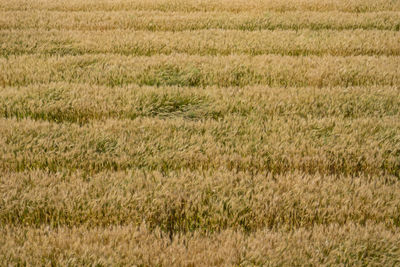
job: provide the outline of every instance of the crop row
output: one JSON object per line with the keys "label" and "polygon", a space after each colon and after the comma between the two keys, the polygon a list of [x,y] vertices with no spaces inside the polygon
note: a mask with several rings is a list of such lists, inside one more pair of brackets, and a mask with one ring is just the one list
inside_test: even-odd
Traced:
{"label": "crop row", "polygon": [[343,30],[347,29],[384,30],[398,31],[400,27],[400,12],[394,12],[346,13],[336,11],[324,12],[303,11],[283,12],[264,12],[259,13],[251,12],[237,13],[223,12],[192,12],[188,13],[182,12],[138,11],[117,11],[111,12],[99,11],[85,12],[81,11],[71,12],[33,11],[0,11],[0,29],[37,29],[48,30],[52,29],[65,30],[137,30],[160,31],[176,31],[210,29],[241,30],[247,31],[266,30],[297,30],[301,29],[320,30]]}
{"label": "crop row", "polygon": [[398,87],[300,88],[270,88],[261,86],[240,88],[222,88],[212,87],[202,88],[156,87],[140,86],[109,87],[83,84],[54,83],[33,85],[18,88],[10,87],[0,89],[0,116],[7,118],[45,120],[57,122],[66,122],[87,123],[92,120],[115,119],[134,119],[140,117],[174,118],[179,117],[192,120],[220,119],[234,115],[266,120],[278,117],[299,118],[322,118],[327,117],[339,120],[362,118],[380,118],[394,116],[400,116],[400,96]]}
{"label": "crop row", "polygon": [[400,56],[400,32],[388,31],[367,31],[363,30],[345,31],[333,31],[329,30],[317,31],[304,30],[298,31],[268,31],[246,32],[234,30],[208,30],[176,32],[111,31],[90,33],[79,31],[41,31],[29,30],[27,31],[0,31],[0,55],[30,54],[35,53],[55,55],[74,55],[110,53],[128,55],[150,55],[181,53],[193,55],[222,55],[239,54],[260,55],[264,54],[295,55],[303,56],[314,55],[354,56],[359,55],[390,55]]}
{"label": "crop row", "polygon": [[354,0],[350,1],[346,0],[332,0],[328,1],[312,0],[267,0],[265,1],[253,0],[156,0],[87,0],[89,1],[76,0],[65,1],[59,0],[2,0],[0,3],[0,10],[42,10],[65,11],[97,11],[102,10],[106,11],[125,10],[146,10],[191,12],[200,11],[227,11],[232,12],[255,11],[261,12],[270,11],[336,11],[351,12],[400,11],[400,2],[393,0]]}
{"label": "crop row", "polygon": [[95,173],[104,170],[123,170],[134,168],[167,172],[181,169],[202,170],[226,168],[230,170],[246,170],[256,173],[264,171],[282,173],[297,170],[309,173],[342,174],[354,175],[361,173],[372,175],[400,175],[400,140],[398,135],[400,128],[398,116],[379,118],[361,118],[350,120],[340,120],[336,118],[317,118],[309,119],[300,117],[260,119],[256,116],[245,117],[234,114],[218,120],[189,120],[176,116],[169,119],[144,117],[133,120],[105,120],[82,125],[66,123],[60,124],[42,121],[7,119],[0,119],[0,152],[2,156],[0,169],[20,171],[32,169],[45,169],[53,171],[81,169],[91,173]]}
{"label": "crop row", "polygon": [[0,260],[11,262],[22,265],[27,262],[37,265],[128,265],[134,262],[140,265],[180,266],[189,265],[216,266],[224,264],[233,265],[246,265],[297,266],[306,263],[313,265],[365,265],[392,266],[398,263],[400,236],[399,232],[387,230],[380,224],[363,226],[349,223],[343,226],[333,224],[328,226],[323,225],[310,228],[303,228],[290,232],[282,231],[260,230],[252,234],[248,234],[240,231],[227,230],[205,236],[197,233],[182,234],[176,235],[173,239],[159,231],[150,231],[145,227],[136,227],[132,225],[87,229],[87,226],[74,228],[62,227],[56,229],[47,227],[36,228],[22,227],[24,228],[9,227],[1,229],[2,241],[0,245]]}
{"label": "crop row", "polygon": [[334,224],[343,225],[348,223],[361,224],[383,224],[388,229],[396,230],[400,223],[400,201],[398,197],[400,190],[400,184],[397,179],[386,176],[337,176],[309,175],[297,172],[280,175],[268,173],[255,174],[224,170],[204,170],[171,172],[167,174],[155,171],[149,172],[135,169],[125,172],[103,172],[93,175],[88,174],[82,171],[49,173],[45,171],[28,171],[20,173],[3,172],[0,179],[1,193],[0,225],[25,225],[36,226],[47,225],[54,227],[87,225],[91,227],[113,225],[133,225],[138,226],[143,223],[150,229],[159,229],[169,235],[194,231],[211,232],[229,229],[251,232],[266,228],[277,230],[282,229],[291,230],[300,228]]}
{"label": "crop row", "polygon": [[249,56],[243,55],[219,56],[191,56],[182,54],[160,55],[149,57],[135,57],[109,54],[109,55],[58,56],[50,57],[36,55],[22,56],[11,56],[0,59],[0,86],[22,86],[37,83],[62,82],[72,82],[114,86],[131,84],[160,86],[165,85],[190,86],[202,86],[215,85],[225,87],[231,86],[262,85],[291,87],[322,86],[354,86],[389,85],[396,86],[400,84],[400,74],[398,70],[400,63],[400,57],[394,56],[371,57],[367,56],[343,57],[326,56],[320,57],[313,56],[303,57],[280,56],[276,55]]}

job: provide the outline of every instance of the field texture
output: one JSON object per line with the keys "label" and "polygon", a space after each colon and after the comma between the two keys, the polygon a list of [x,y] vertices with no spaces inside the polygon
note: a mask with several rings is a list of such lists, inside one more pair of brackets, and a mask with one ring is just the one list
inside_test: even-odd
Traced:
{"label": "field texture", "polygon": [[0,265],[63,266],[90,265],[96,266],[147,265],[170,266],[324,265],[391,266],[400,265],[400,0],[103,0],[0,0]]}

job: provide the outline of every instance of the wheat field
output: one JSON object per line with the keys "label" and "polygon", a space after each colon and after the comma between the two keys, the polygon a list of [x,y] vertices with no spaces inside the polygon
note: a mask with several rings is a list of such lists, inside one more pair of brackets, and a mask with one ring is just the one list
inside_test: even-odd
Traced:
{"label": "wheat field", "polygon": [[322,265],[389,266],[400,265],[400,0],[93,0],[0,0],[0,266],[318,266]]}

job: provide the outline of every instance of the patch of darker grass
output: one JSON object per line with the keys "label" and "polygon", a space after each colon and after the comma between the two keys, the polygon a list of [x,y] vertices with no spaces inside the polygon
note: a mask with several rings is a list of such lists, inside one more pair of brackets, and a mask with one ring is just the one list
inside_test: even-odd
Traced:
{"label": "patch of darker grass", "polygon": [[222,116],[222,113],[216,109],[212,100],[208,96],[202,95],[190,94],[178,91],[170,93],[160,93],[154,92],[144,95],[140,101],[138,113],[136,115],[167,118],[168,117],[182,117],[188,119],[194,119],[211,118],[216,119]]}
{"label": "patch of darker grass", "polygon": [[200,86],[202,81],[202,76],[199,69],[195,67],[191,66],[185,68],[181,68],[177,66],[169,65],[165,65],[154,68],[155,67],[147,68],[139,78],[139,84],[145,85],[156,86]]}

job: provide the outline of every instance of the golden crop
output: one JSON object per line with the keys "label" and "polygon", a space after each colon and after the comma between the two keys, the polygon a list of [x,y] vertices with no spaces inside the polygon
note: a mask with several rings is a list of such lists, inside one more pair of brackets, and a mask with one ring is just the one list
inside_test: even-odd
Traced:
{"label": "golden crop", "polygon": [[292,11],[278,12],[272,11],[262,12],[252,11],[236,13],[225,11],[212,11],[182,12],[172,11],[168,12],[160,11],[140,11],[136,10],[122,11],[95,11],[55,12],[42,10],[28,11],[0,11],[0,28],[5,29],[78,30],[136,30],[159,31],[176,31],[210,29],[241,30],[247,31],[264,30],[298,30],[302,29],[323,30],[354,30],[358,29],[371,30],[400,30],[400,14],[396,11],[388,11],[361,13],[346,13],[335,11],[318,12],[314,11]]}
{"label": "golden crop", "polygon": [[4,86],[23,86],[35,83],[61,82],[97,84],[97,85],[120,86],[131,84],[158,86],[212,86],[217,85],[222,87],[255,85],[303,87],[310,86],[324,87],[331,86],[371,86],[376,85],[389,86],[397,86],[400,82],[400,56],[358,56],[340,57],[327,55],[323,56],[316,56],[300,57],[273,55],[264,55],[252,56],[248,55],[210,56],[179,54],[147,56],[128,56],[116,54],[78,55],[56,56],[36,55],[7,56],[0,59],[0,83]]}
{"label": "golden crop", "polygon": [[396,266],[400,262],[400,0],[331,0],[327,1],[311,0],[99,0],[0,0],[0,265],[69,265],[119,266],[123,265],[228,266],[254,265],[287,266],[351,265]]}
{"label": "golden crop", "polygon": [[[148,56],[162,54],[182,53],[192,55],[231,55],[246,54],[253,55],[272,54],[297,56],[318,55],[348,56],[363,55],[377,55],[400,56],[400,32],[393,31],[361,30],[348,30],[344,31],[330,30],[322,30],[318,31],[304,30],[295,31],[291,30],[268,30],[248,32],[239,30],[208,30],[172,32],[158,32],[117,30],[102,32],[94,32],[89,34],[84,31],[65,31],[53,30],[49,31],[23,30],[16,32],[10,31],[0,31],[0,40],[2,44],[0,52],[3,56],[26,54],[72,55],[95,54],[102,54],[143,55]],[[118,34],[118,38],[113,37]]]}
{"label": "golden crop", "polygon": [[396,0],[382,0],[378,2],[374,0],[355,0],[351,1],[345,0],[330,0],[326,1],[314,0],[290,0],[286,1],[278,0],[267,0],[263,1],[257,0],[161,0],[89,0],[85,1],[79,0],[71,0],[67,2],[60,0],[8,0],[0,2],[0,10],[39,10],[62,11],[95,11],[102,10],[106,11],[129,10],[177,11],[190,12],[199,11],[227,11],[232,12],[255,11],[259,12],[270,11],[280,11],[280,12],[297,10],[300,11],[332,11],[351,12],[358,13],[374,11],[400,11],[400,3]]}

